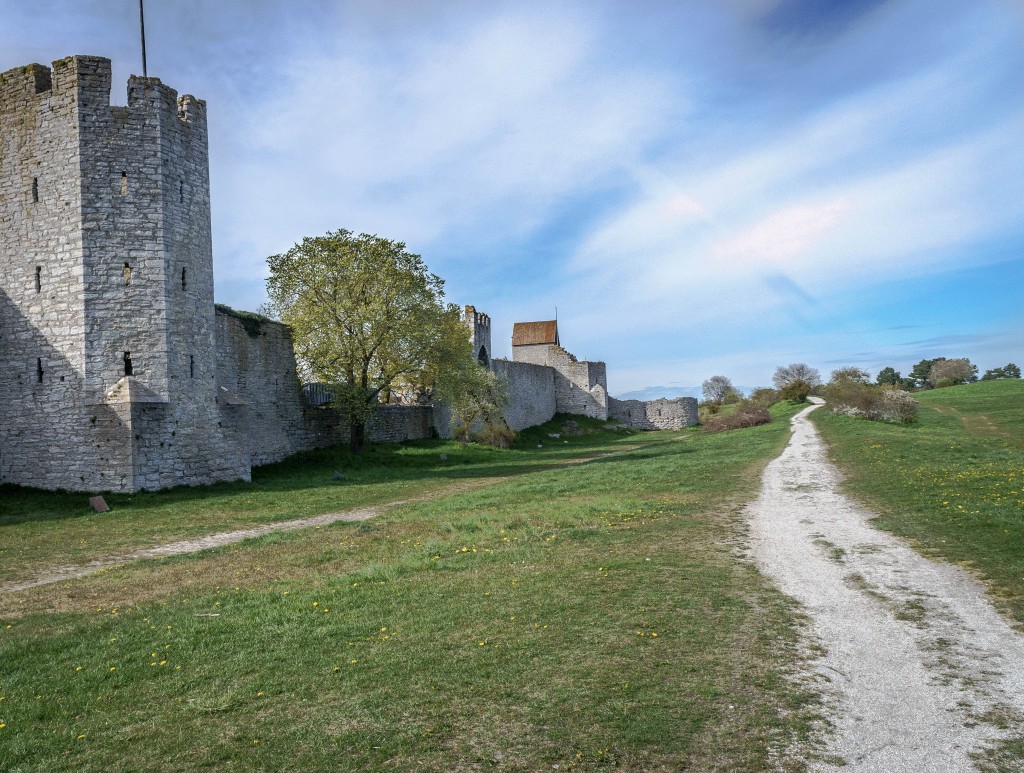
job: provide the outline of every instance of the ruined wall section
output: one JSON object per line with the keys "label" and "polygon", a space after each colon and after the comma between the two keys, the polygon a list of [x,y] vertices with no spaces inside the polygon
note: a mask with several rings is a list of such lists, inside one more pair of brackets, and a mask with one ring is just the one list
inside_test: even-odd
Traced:
{"label": "ruined wall section", "polygon": [[506,421],[513,430],[520,430],[543,423],[551,419],[557,411],[557,404],[555,380],[557,371],[549,367],[530,363],[500,359],[492,361],[491,367],[494,373],[508,385],[509,403],[505,408],[504,415]]}
{"label": "ruined wall section", "polygon": [[466,305],[464,311],[463,320],[469,330],[473,359],[485,366],[489,366],[493,356],[491,341],[491,319],[487,314],[477,311],[474,306]]}
{"label": "ruined wall section", "polygon": [[578,361],[573,355],[560,346],[548,346],[547,362],[555,371],[557,412],[583,415],[603,420],[608,419],[608,404],[606,367],[604,362]]}
{"label": "ruined wall section", "polygon": [[[244,445],[252,467],[275,462],[300,451],[349,443],[348,425],[331,406],[310,406],[305,403],[297,374],[291,329],[283,324],[247,315],[243,316],[218,309],[216,313],[216,354],[218,391],[223,414],[230,414],[239,425],[237,442]],[[397,442],[434,436],[434,412],[430,406],[389,405],[377,407],[366,427],[367,439],[372,442]]]}
{"label": "ruined wall section", "polygon": [[683,397],[672,399],[661,399],[650,401],[608,399],[608,417],[632,428],[652,430],[661,429],[681,429],[698,424],[698,406],[696,398]]}
{"label": "ruined wall section", "polygon": [[244,322],[239,317],[218,310],[216,314],[216,377],[221,403],[240,414],[246,425],[245,440],[253,466],[279,461],[294,452],[327,444],[331,437],[318,438],[313,423],[307,420],[299,380],[297,376],[291,331],[286,325],[270,321],[258,321],[255,317]]}
{"label": "ruined wall section", "polygon": [[513,345],[513,362],[549,367],[555,370],[556,412],[583,415],[604,420],[608,418],[608,404],[606,365],[602,362],[580,361],[561,345],[540,344],[536,345]]}

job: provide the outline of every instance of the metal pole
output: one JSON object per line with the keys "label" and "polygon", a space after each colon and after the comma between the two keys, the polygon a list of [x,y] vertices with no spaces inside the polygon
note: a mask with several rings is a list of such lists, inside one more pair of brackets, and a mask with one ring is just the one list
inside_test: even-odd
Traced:
{"label": "metal pole", "polygon": [[140,27],[142,59],[142,69],[144,78],[148,77],[147,71],[145,33],[144,20],[143,0],[139,0]]}

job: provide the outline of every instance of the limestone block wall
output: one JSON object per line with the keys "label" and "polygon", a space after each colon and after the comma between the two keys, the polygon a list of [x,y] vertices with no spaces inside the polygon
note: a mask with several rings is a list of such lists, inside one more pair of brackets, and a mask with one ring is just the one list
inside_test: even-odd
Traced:
{"label": "limestone block wall", "polygon": [[681,429],[698,424],[698,407],[696,398],[683,397],[672,399],[661,399],[650,401],[608,399],[608,418],[616,420],[630,427],[641,429]]}
{"label": "limestone block wall", "polygon": [[606,365],[602,362],[578,361],[571,353],[559,346],[549,346],[547,355],[548,363],[555,371],[557,412],[584,415],[603,420],[608,418]]}
{"label": "limestone block wall", "polygon": [[[0,73],[0,418],[0,481],[56,488],[97,479],[102,471],[112,472],[118,461],[108,457],[107,428],[117,435],[116,420],[99,428],[88,420],[83,392],[84,359],[83,354],[84,310],[79,300],[82,293],[82,235],[77,216],[81,201],[77,177],[68,165],[77,163],[77,92],[70,69],[32,65]],[[80,454],[83,448],[91,449],[88,457]],[[93,439],[101,443],[102,449],[95,449]]]}
{"label": "limestone block wall", "polygon": [[552,365],[550,350],[558,347],[554,347],[550,344],[537,344],[533,345],[514,345],[512,348],[512,360],[516,362],[532,363],[538,365]]}
{"label": "limestone block wall", "polygon": [[384,443],[395,443],[410,440],[426,439],[433,436],[433,410],[431,406],[408,405],[384,405],[376,408],[366,428],[367,437],[371,442]]}
{"label": "limestone block wall", "polygon": [[[252,467],[275,462],[299,451],[347,443],[349,439],[348,425],[331,406],[305,406],[297,373],[291,332],[287,325],[228,312],[221,307],[216,312],[216,358],[218,388],[222,391],[221,401],[227,403],[236,411],[241,425],[239,442],[247,447]],[[367,439],[372,442],[396,442],[434,437],[434,415],[431,406],[388,405],[377,408],[366,426]]]}
{"label": "limestone block wall", "polygon": [[6,416],[0,431],[0,480],[48,488],[125,491],[248,477],[248,461],[218,404],[213,363],[213,293],[205,104],[151,79],[131,78],[126,107],[111,107],[110,60],[77,56],[54,62],[53,69],[35,64],[0,74],[0,372],[0,392]]}
{"label": "limestone block wall", "polygon": [[466,305],[464,309],[463,320],[470,332],[470,338],[472,349],[472,355],[475,360],[485,366],[489,366],[493,353],[491,342],[491,321],[489,315],[477,311],[474,306]]}
{"label": "limestone block wall", "polygon": [[507,383],[510,400],[504,412],[505,419],[512,429],[519,430],[545,422],[551,419],[558,410],[555,383],[556,371],[552,368],[531,363],[500,359],[493,360],[491,366],[496,375]]}
{"label": "limestone block wall", "polygon": [[291,331],[287,326],[276,322],[242,318],[218,309],[215,316],[216,344],[214,357],[217,385],[225,401],[237,402],[237,411],[247,425],[246,440],[249,447],[251,462],[253,466],[278,461],[297,451],[328,444],[332,436],[307,417],[296,370]]}

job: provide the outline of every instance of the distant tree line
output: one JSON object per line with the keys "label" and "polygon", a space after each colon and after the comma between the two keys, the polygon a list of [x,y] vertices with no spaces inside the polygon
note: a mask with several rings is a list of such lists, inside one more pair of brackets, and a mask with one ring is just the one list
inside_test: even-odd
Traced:
{"label": "distant tree line", "polygon": [[[705,427],[728,428],[747,426],[755,407],[763,409],[767,421],[767,408],[782,399],[797,403],[805,402],[810,394],[819,394],[825,398],[833,411],[872,420],[887,421],[906,424],[916,420],[919,405],[910,392],[978,382],[978,368],[967,358],[938,357],[919,361],[905,378],[891,366],[883,368],[872,383],[869,372],[853,365],[832,370],[829,382],[824,383],[818,370],[804,363],[794,363],[777,367],[772,379],[773,388],[757,388],[746,399],[725,375],[714,375],[702,383],[703,400],[700,404],[700,418]],[[1013,362],[1004,366],[987,370],[979,380],[1021,379],[1021,369]]]}
{"label": "distant tree line", "polygon": [[[948,359],[943,357],[924,359],[913,366],[908,376],[904,377],[892,367],[883,368],[875,379],[878,386],[893,386],[909,391],[939,388],[975,382],[979,380],[977,367],[967,358]],[[1015,363],[1009,363],[1005,366],[987,370],[980,380],[992,380],[1014,378],[1021,379],[1021,370]]]}

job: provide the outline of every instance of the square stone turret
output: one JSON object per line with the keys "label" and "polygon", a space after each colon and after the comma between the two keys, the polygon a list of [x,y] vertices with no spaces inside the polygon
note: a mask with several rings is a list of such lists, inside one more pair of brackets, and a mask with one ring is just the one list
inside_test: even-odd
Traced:
{"label": "square stone turret", "polygon": [[0,481],[54,488],[126,491],[249,476],[246,444],[231,442],[237,421],[217,400],[206,103],[178,93],[155,78],[129,78],[126,107],[111,107],[111,61],[102,57],[72,56],[47,67],[35,64],[0,73],[0,405]]}

